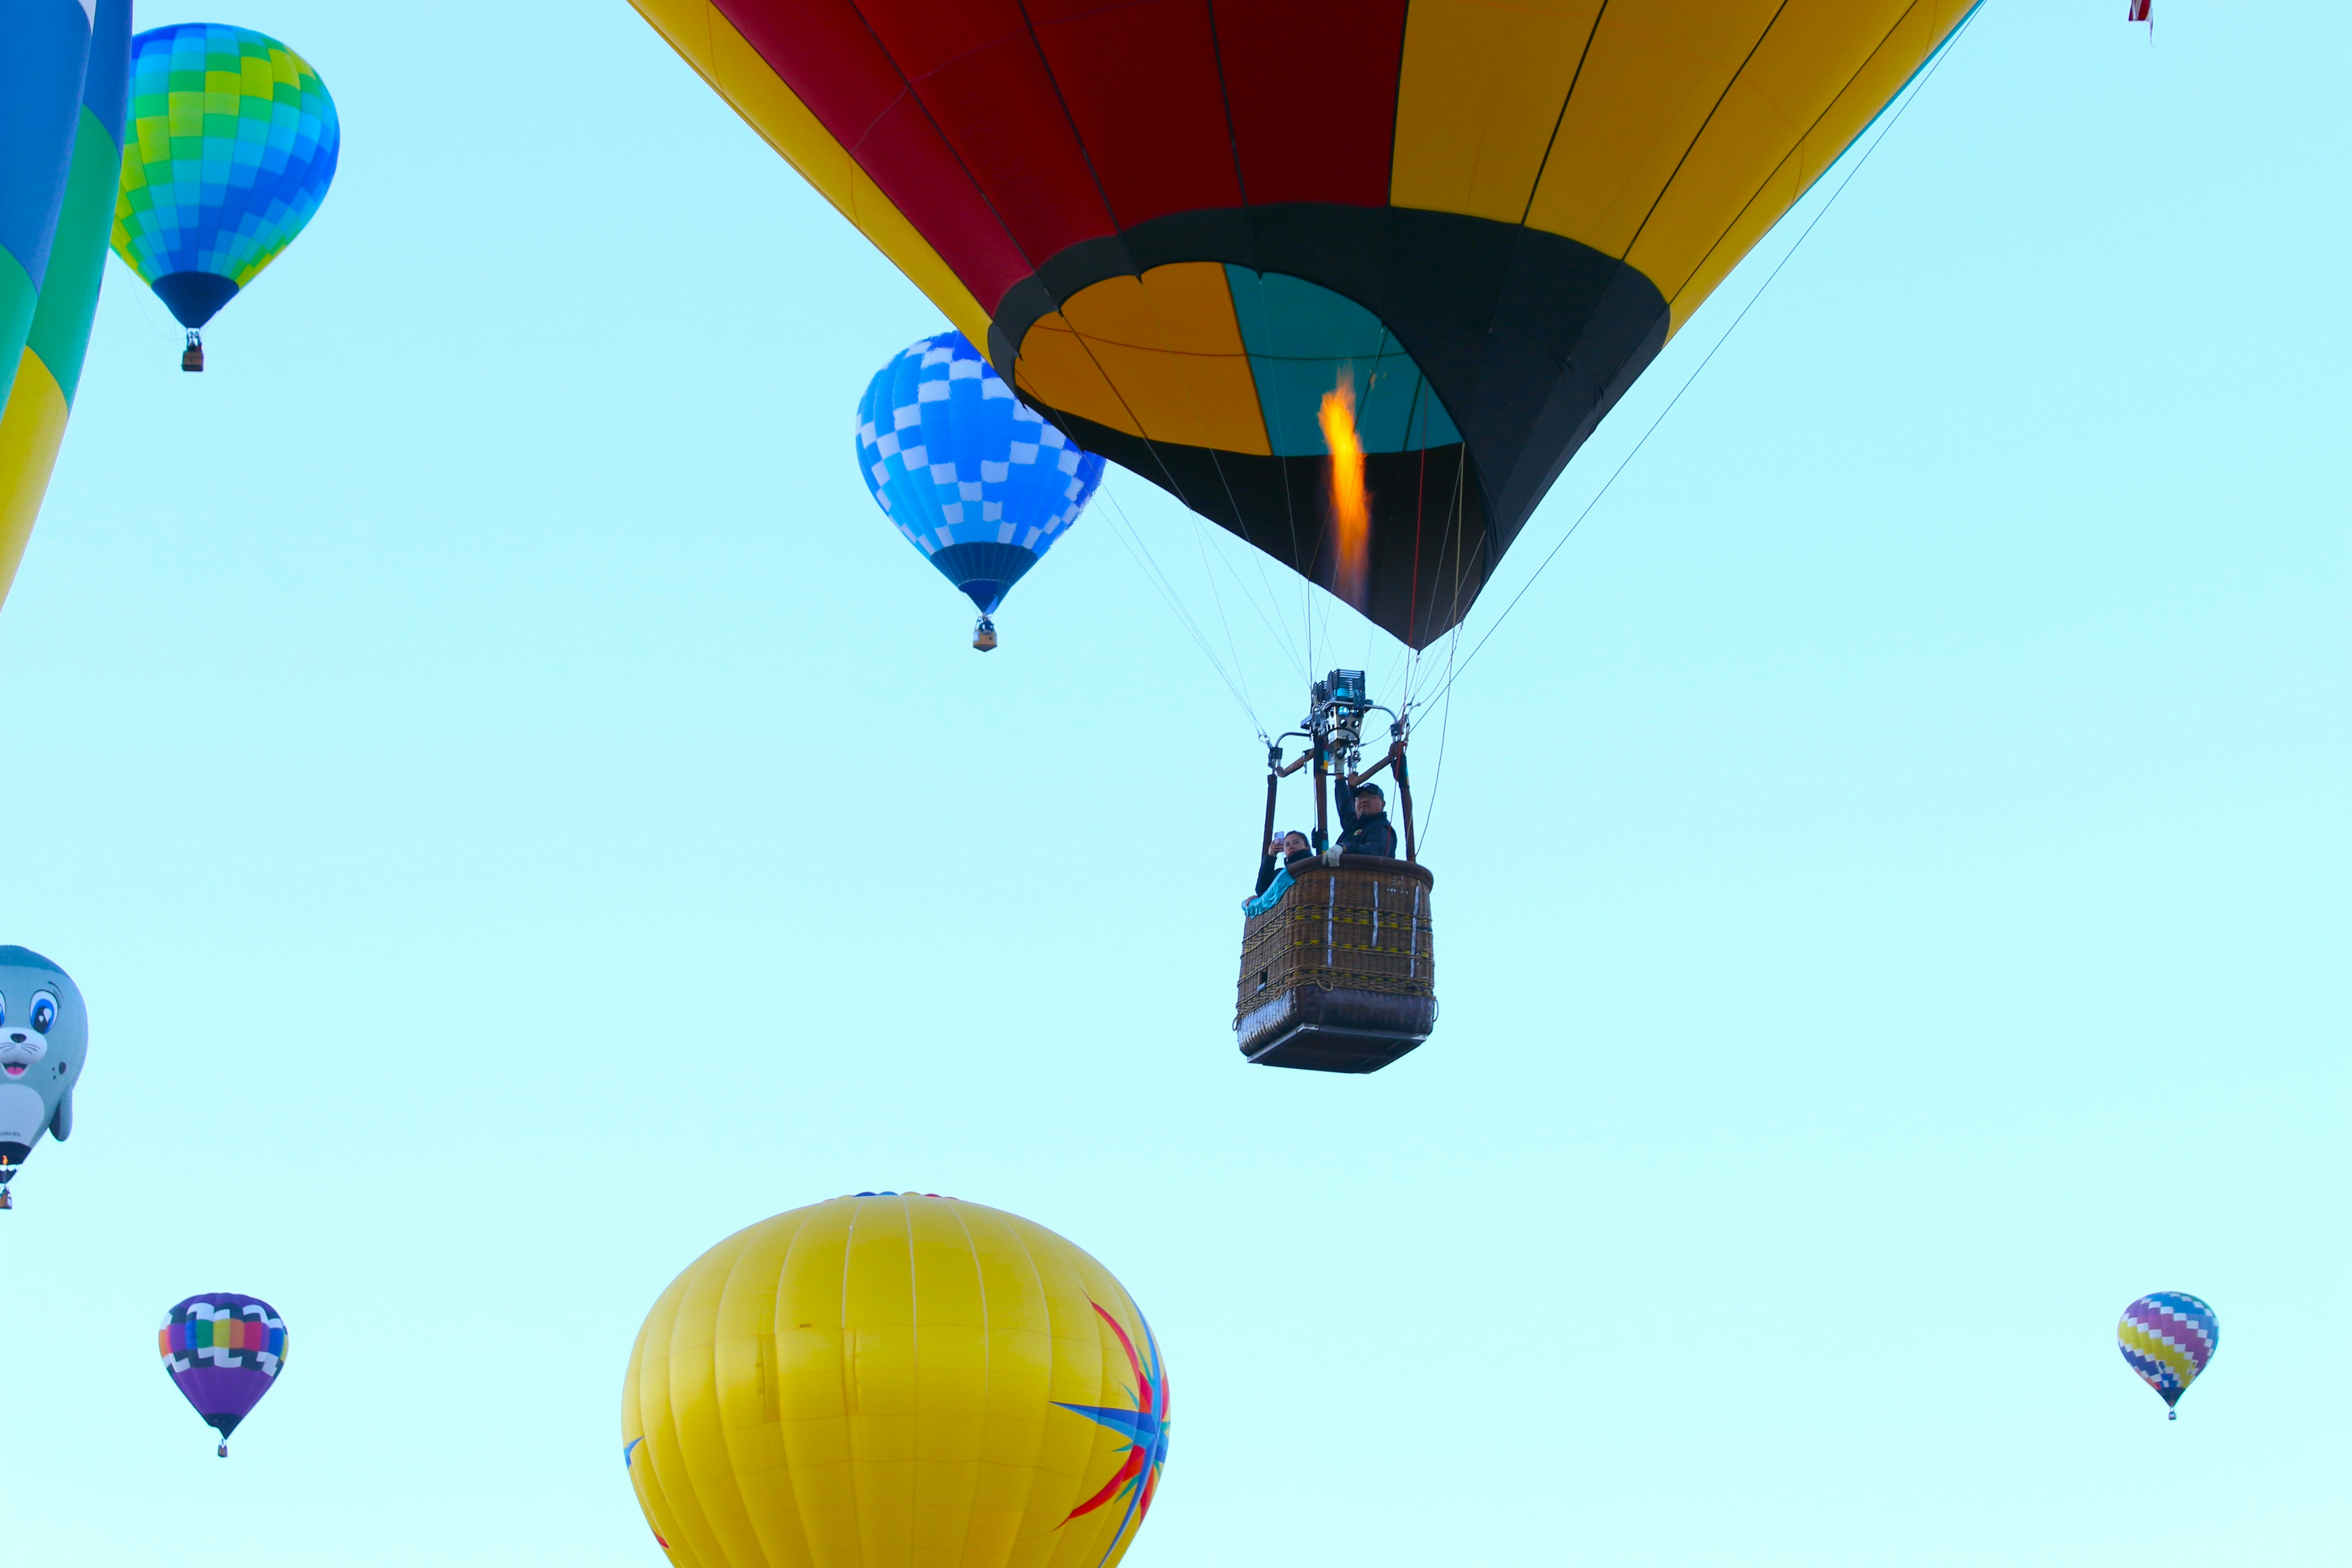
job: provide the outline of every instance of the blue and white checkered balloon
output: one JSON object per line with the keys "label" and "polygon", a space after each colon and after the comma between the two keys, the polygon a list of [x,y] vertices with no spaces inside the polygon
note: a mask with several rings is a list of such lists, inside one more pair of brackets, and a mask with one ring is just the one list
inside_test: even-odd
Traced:
{"label": "blue and white checkered balloon", "polygon": [[861,467],[873,497],[908,539],[987,616],[1082,511],[1104,476],[1105,459],[1083,451],[1021,402],[961,333],[950,331],[916,342],[875,375],[859,407],[857,442]]}

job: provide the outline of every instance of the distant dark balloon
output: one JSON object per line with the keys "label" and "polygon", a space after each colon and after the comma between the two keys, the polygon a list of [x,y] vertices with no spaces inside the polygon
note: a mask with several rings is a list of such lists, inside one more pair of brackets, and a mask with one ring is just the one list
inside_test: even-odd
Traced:
{"label": "distant dark balloon", "polygon": [[285,1362],[287,1333],[283,1321],[269,1304],[249,1296],[223,1292],[191,1297],[172,1308],[158,1336],[166,1372],[200,1417],[220,1433],[219,1457],[226,1458],[228,1437],[273,1385]]}

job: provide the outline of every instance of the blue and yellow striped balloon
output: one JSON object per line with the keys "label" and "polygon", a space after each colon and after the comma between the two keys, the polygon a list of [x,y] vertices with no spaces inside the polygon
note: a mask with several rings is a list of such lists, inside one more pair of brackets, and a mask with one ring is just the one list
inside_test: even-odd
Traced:
{"label": "blue and yellow striped balloon", "polygon": [[2117,1327],[2118,1348],[2128,1365],[2167,1402],[2169,1419],[2177,1419],[2177,1402],[2209,1363],[2218,1346],[2218,1320],[2212,1309],[2200,1299],[2184,1292],[2164,1291],[2139,1298],[2127,1306]]}
{"label": "blue and yellow striped balloon", "polygon": [[337,164],[341,131],[332,101],[315,69],[283,44],[257,31],[218,24],[179,24],[142,33],[132,41],[131,137],[124,159],[111,247],[189,330],[198,329],[270,263],[310,220],[327,192]]}
{"label": "blue and yellow striped balloon", "polygon": [[[43,500],[76,391],[98,298],[119,176],[131,20],[131,0],[0,1],[0,33],[9,43],[0,54],[0,601],[5,601]],[[46,239],[30,241],[47,213]]]}

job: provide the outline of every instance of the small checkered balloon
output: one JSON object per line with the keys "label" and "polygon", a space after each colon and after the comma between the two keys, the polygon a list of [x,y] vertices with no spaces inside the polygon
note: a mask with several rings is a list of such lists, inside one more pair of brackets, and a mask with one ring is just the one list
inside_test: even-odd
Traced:
{"label": "small checkered balloon", "polygon": [[144,31],[131,40],[130,116],[111,247],[189,329],[198,328],[275,259],[315,215],[332,180],[340,153],[340,128],[335,108],[315,69],[283,44],[265,34],[222,24],[185,23]]}
{"label": "small checkered balloon", "polygon": [[159,1346],[167,1373],[202,1419],[220,1433],[220,1457],[226,1457],[226,1439],[271,1387],[284,1364],[287,1348],[286,1324],[274,1309],[257,1298],[222,1291],[192,1297],[170,1309],[159,1334]]}
{"label": "small checkered balloon", "polygon": [[1024,405],[961,333],[950,331],[914,343],[872,379],[858,411],[857,445],[861,470],[877,503],[905,536],[986,616],[1076,519],[1103,479],[1105,459],[1083,451]]}
{"label": "small checkered balloon", "polygon": [[2125,1360],[2167,1403],[2169,1419],[2177,1419],[2177,1410],[2170,1410],[2207,1365],[2218,1347],[2218,1317],[2203,1300],[2187,1293],[2166,1291],[2142,1297],[2126,1307],[2117,1328],[2118,1347]]}

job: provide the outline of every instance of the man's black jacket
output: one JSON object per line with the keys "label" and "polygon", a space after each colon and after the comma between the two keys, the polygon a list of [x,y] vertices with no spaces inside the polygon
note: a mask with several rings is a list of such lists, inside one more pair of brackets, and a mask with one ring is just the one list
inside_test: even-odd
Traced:
{"label": "man's black jacket", "polygon": [[1394,858],[1397,847],[1396,834],[1383,810],[1362,816],[1356,811],[1353,793],[1341,789],[1335,803],[1342,831],[1336,845],[1342,853]]}

